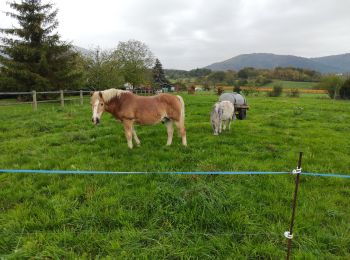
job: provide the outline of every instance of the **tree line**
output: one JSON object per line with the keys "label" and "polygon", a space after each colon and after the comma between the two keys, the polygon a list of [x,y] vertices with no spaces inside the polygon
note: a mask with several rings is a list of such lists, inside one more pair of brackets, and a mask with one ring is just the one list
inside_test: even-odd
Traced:
{"label": "tree line", "polygon": [[247,67],[237,71],[230,70],[226,71],[214,71],[204,68],[200,69],[200,68],[188,71],[180,70],[165,70],[166,76],[174,81],[185,82],[186,83],[194,82],[206,85],[207,84],[214,84],[233,85],[231,86],[239,85],[262,86],[272,82],[274,80],[298,81],[311,82],[318,82],[322,77],[320,73],[312,70],[289,67],[278,67],[274,69],[258,69],[251,67]]}
{"label": "tree line", "polygon": [[[190,71],[180,70],[165,70],[165,75],[176,85],[180,86],[180,88],[186,89],[190,86],[198,84],[203,86],[203,88],[209,90],[221,85],[233,86],[238,90],[240,86],[259,87],[271,83],[275,80],[305,82],[317,82],[316,88],[327,90],[330,98],[337,99],[350,99],[350,79],[349,75],[337,75],[331,74],[327,75],[323,75],[317,71],[299,68],[289,67],[277,67],[274,69],[258,69],[249,67],[236,71],[231,70],[225,71],[214,71],[204,68],[198,68]],[[282,87],[280,87],[280,91],[282,91]]]}

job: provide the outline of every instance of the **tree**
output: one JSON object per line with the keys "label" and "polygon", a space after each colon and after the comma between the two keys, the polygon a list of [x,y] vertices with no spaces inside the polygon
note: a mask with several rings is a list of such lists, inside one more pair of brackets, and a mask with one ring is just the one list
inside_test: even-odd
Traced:
{"label": "tree", "polygon": [[152,53],[147,46],[147,45],[139,41],[134,40],[130,40],[126,42],[120,42],[117,47],[113,54],[114,59],[117,67],[123,77],[125,82],[129,83],[133,86],[136,86],[146,81],[148,72],[152,67],[154,63],[154,57]]}
{"label": "tree", "polygon": [[165,76],[164,70],[163,70],[161,62],[160,63],[159,59],[156,59],[155,64],[152,70],[152,75],[154,84],[158,87],[156,88],[162,88],[168,85],[169,83]]}
{"label": "tree", "polygon": [[225,72],[221,71],[215,71],[217,72],[213,72],[208,76],[208,80],[212,82],[213,82],[214,86],[218,83],[221,82],[223,82],[225,78]]}
{"label": "tree", "polygon": [[39,0],[23,0],[19,3],[15,2],[8,3],[15,12],[7,12],[6,15],[10,16],[18,21],[19,26],[16,28],[4,28],[0,30],[5,36],[0,38],[2,43],[0,50],[3,55],[0,55],[1,73],[0,87],[9,82],[14,85],[11,90],[23,91],[61,89],[78,87],[82,83],[81,79],[82,73],[79,69],[79,58],[77,53],[73,51],[70,44],[60,41],[59,35],[55,31],[58,25],[56,18],[57,10],[51,11],[53,7],[52,3],[44,4]]}
{"label": "tree", "polygon": [[210,69],[202,68],[195,68],[197,69],[193,69],[188,72],[188,76],[191,77],[201,77],[209,75],[211,72],[211,70]]}
{"label": "tree", "polygon": [[272,82],[272,80],[265,77],[266,76],[260,75],[259,76],[258,75],[256,79],[256,83],[258,86],[262,86]]}
{"label": "tree", "polygon": [[272,77],[276,79],[284,80],[297,81],[319,81],[321,77],[321,73],[311,70],[306,69],[291,67],[276,67],[272,72]]}
{"label": "tree", "polygon": [[175,80],[182,79],[186,77],[188,77],[188,72],[184,70],[165,69],[165,74],[167,77],[167,78]]}
{"label": "tree", "polygon": [[86,79],[86,83],[87,87],[97,90],[105,89],[113,87],[119,87],[122,83],[122,78],[120,74],[115,65],[115,61],[113,59],[111,51],[103,50],[99,47],[98,47],[91,51],[89,57],[86,58],[86,66],[85,71],[87,72],[85,77]]}
{"label": "tree", "polygon": [[226,84],[231,85],[231,86],[234,85],[237,74],[236,72],[232,70],[229,70],[225,72],[225,80]]}
{"label": "tree", "polygon": [[242,79],[245,79],[252,78],[256,77],[258,73],[256,69],[252,67],[247,67],[245,68],[244,68],[238,71],[237,76]]}

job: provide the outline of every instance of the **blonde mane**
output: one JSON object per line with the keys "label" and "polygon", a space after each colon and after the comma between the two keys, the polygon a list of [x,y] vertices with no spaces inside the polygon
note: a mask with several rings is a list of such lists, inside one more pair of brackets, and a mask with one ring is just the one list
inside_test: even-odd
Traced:
{"label": "blonde mane", "polygon": [[102,95],[104,102],[108,103],[111,99],[117,96],[118,97],[119,97],[124,93],[128,93],[128,91],[113,88],[109,89],[102,91]]}

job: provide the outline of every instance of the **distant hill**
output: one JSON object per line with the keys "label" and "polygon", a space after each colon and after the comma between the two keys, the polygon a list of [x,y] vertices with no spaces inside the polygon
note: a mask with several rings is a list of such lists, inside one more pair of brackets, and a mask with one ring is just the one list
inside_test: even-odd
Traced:
{"label": "distant hill", "polygon": [[339,72],[350,72],[350,53],[345,53],[347,54],[343,54],[337,55],[327,56],[315,58],[310,58],[310,60],[330,66],[340,68]]}
{"label": "distant hill", "polygon": [[272,69],[276,67],[295,67],[314,70],[323,73],[339,73],[350,72],[350,54],[345,54],[332,56],[313,58],[309,58],[301,57],[290,55],[279,55],[267,53],[255,53],[251,54],[245,54],[237,56],[221,62],[214,63],[210,65],[205,67],[214,71],[218,71],[220,70],[224,71],[229,70],[239,70],[245,67],[251,67],[263,69],[264,68],[268,69]]}

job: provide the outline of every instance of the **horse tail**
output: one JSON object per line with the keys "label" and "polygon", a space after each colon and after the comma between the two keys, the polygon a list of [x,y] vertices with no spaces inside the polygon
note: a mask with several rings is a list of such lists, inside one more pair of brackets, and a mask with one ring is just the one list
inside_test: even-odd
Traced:
{"label": "horse tail", "polygon": [[180,125],[183,126],[184,126],[185,118],[185,106],[183,98],[181,96],[177,95],[178,100],[179,99],[181,106],[181,111],[180,118],[179,122],[180,120]]}

